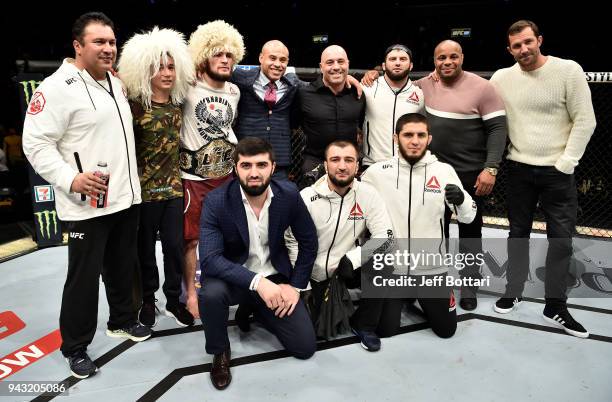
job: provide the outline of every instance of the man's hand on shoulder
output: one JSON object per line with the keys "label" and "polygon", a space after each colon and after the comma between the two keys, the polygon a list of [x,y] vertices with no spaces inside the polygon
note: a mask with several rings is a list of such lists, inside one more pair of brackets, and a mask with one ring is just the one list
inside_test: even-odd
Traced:
{"label": "man's hand on shoulder", "polygon": [[426,78],[435,82],[436,82],[440,81],[440,77],[437,72],[438,71],[434,70],[426,76]]}
{"label": "man's hand on shoulder", "polygon": [[362,87],[357,79],[350,75],[348,75],[346,81],[346,87],[350,89],[353,85],[357,91],[358,99],[362,98],[361,97],[363,92],[363,88]]}
{"label": "man's hand on shoulder", "polygon": [[379,72],[375,70],[370,70],[365,73],[363,77],[362,76],[361,84],[367,87],[371,87],[376,80],[379,76]]}

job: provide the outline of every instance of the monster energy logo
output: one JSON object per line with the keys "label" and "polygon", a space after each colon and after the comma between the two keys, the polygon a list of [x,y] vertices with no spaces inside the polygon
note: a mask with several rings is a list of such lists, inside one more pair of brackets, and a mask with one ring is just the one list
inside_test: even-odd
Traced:
{"label": "monster energy logo", "polygon": [[35,91],[38,86],[41,82],[42,81],[31,80],[27,80],[29,81],[20,81],[20,84],[23,86],[25,98],[25,104],[29,104],[32,95]]}
{"label": "monster energy logo", "polygon": [[[43,211],[33,213],[37,216],[38,220],[41,236],[44,240],[45,236],[44,230],[45,228],[48,240],[51,238],[50,231],[51,221],[53,221],[54,229],[54,233],[56,236],[58,232],[57,221],[57,214],[55,210],[49,211],[48,209]],[[43,229],[43,217],[46,224]]]}

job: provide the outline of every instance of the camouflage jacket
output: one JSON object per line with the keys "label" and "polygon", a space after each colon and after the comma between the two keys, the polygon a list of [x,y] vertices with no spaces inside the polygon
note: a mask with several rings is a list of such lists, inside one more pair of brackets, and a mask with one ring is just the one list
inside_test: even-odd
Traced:
{"label": "camouflage jacket", "polygon": [[171,103],[161,104],[153,102],[151,110],[145,110],[140,103],[130,101],[132,111],[138,169],[142,191],[142,202],[159,201],[182,197],[183,193],[179,167],[179,139],[182,116],[181,107]]}

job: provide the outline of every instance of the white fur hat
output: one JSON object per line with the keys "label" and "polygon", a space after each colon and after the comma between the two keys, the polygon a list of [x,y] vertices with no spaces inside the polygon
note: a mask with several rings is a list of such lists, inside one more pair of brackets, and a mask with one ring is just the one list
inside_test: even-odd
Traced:
{"label": "white fur hat", "polygon": [[151,107],[151,98],[152,94],[151,79],[159,72],[160,64],[167,65],[169,55],[174,61],[176,76],[175,84],[171,91],[171,98],[173,103],[178,104],[182,103],[190,86],[195,78],[194,66],[190,56],[183,34],[171,29],[160,29],[156,27],[150,31],[135,35],[127,41],[123,47],[118,65],[119,75],[127,89],[129,99],[140,101],[147,109]]}
{"label": "white fur hat", "polygon": [[189,41],[188,48],[195,66],[200,66],[205,60],[222,51],[231,52],[237,65],[243,58],[245,53],[245,48],[242,35],[231,25],[224,21],[220,20],[216,20],[199,26],[191,35]]}

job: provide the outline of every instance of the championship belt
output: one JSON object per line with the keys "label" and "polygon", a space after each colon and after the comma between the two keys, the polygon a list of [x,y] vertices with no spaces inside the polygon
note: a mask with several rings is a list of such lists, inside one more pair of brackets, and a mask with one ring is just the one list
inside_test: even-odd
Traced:
{"label": "championship belt", "polygon": [[181,171],[206,179],[213,179],[225,177],[232,172],[233,166],[232,154],[236,146],[224,139],[215,139],[210,142],[199,149],[194,151],[184,148],[180,149],[179,163]]}

